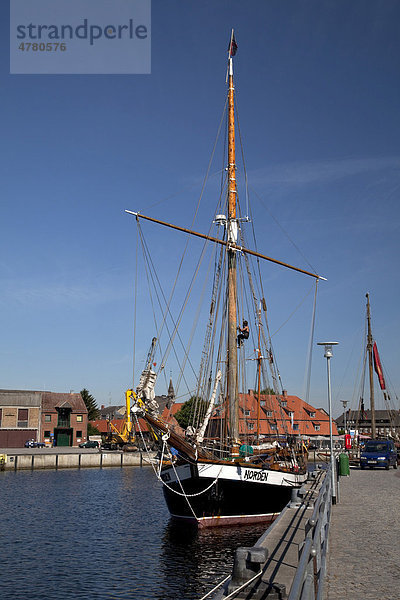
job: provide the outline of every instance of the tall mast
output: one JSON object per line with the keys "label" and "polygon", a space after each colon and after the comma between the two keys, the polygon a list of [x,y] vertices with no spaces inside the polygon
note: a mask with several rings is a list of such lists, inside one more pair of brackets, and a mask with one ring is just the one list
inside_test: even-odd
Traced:
{"label": "tall mast", "polygon": [[373,369],[373,358],[372,354],[373,348],[373,341],[371,327],[371,321],[370,308],[369,295],[367,292],[366,296],[367,300],[367,324],[368,328],[367,339],[367,346],[369,365],[370,398],[371,422],[371,434],[372,438],[376,438],[375,406],[374,399],[374,392]]}
{"label": "tall mast", "polygon": [[259,312],[258,337],[257,362],[258,362],[258,388],[257,411],[257,444],[259,444],[260,434],[260,417],[261,395],[261,362],[262,358],[261,349],[261,302],[260,304]]}
{"label": "tall mast", "polygon": [[[237,367],[237,277],[236,251],[228,247],[228,354],[227,358],[228,374],[228,395],[230,436],[233,443],[239,442],[239,421]],[[227,233],[228,241],[235,244],[237,240],[237,230],[236,207],[237,196],[236,175],[235,142],[234,101],[233,66],[232,52],[235,55],[236,45],[232,29],[231,39],[229,47],[228,100],[228,214]]]}

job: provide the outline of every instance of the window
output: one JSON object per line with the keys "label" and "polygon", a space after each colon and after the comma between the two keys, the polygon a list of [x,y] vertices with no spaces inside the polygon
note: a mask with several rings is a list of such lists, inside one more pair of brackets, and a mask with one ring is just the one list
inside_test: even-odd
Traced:
{"label": "window", "polygon": [[52,415],[50,414],[45,414],[45,422],[51,422]]}
{"label": "window", "polygon": [[79,422],[83,422],[83,415],[77,415],[76,419],[78,423]]}
{"label": "window", "polygon": [[78,438],[82,438],[82,431],[76,431],[76,437]]}
{"label": "window", "polygon": [[58,408],[58,427],[70,427],[70,417],[71,409],[69,408]]}
{"label": "window", "polygon": [[28,427],[28,409],[18,409],[18,420],[17,427]]}
{"label": "window", "polygon": [[281,406],[284,407],[288,406],[287,405],[287,401],[286,400],[282,400],[281,402]]}
{"label": "window", "polygon": [[261,406],[265,406],[266,405],[266,401],[265,400],[261,400],[260,403]]}
{"label": "window", "polygon": [[318,425],[314,424],[314,427],[315,431],[320,431],[320,425]]}
{"label": "window", "polygon": [[244,413],[245,416],[250,416],[250,410],[245,410]]}
{"label": "window", "polygon": [[272,411],[268,410],[266,412],[266,416],[268,417],[272,417],[273,415]]}
{"label": "window", "polygon": [[46,438],[50,438],[50,431],[44,431],[44,437]]}
{"label": "window", "polygon": [[293,430],[298,431],[299,429],[299,425],[298,423],[294,423],[293,426]]}
{"label": "window", "polygon": [[309,414],[310,418],[315,418],[315,412],[310,412]]}
{"label": "window", "polygon": [[276,430],[277,429],[277,425],[273,423],[271,423],[270,426],[272,430]]}
{"label": "window", "polygon": [[288,411],[288,416],[290,417],[294,416],[294,412],[292,411]]}
{"label": "window", "polygon": [[254,423],[248,423],[248,428],[249,430],[253,430],[254,428]]}

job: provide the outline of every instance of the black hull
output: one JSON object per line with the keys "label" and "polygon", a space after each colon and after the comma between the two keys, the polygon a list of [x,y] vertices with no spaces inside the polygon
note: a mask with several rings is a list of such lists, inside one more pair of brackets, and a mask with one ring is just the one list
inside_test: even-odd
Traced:
{"label": "black hull", "polygon": [[[292,490],[294,486],[282,486],[263,484],[247,481],[224,479],[201,478],[192,473],[192,476],[180,482],[169,482],[163,486],[163,490],[168,509],[172,517],[176,519],[193,522],[199,526],[204,527],[263,522],[267,523],[273,521],[291,499]],[[185,494],[183,495],[182,486]]]}

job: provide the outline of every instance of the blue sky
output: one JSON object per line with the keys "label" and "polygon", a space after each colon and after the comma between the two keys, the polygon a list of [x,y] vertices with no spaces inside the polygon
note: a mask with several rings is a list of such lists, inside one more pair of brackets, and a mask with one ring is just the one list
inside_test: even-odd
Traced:
{"label": "blue sky", "polygon": [[[400,139],[399,125],[400,1],[257,0],[243,1],[152,0],[152,75],[94,75],[42,76],[9,74],[8,2],[0,4],[1,152],[1,252],[0,259],[1,387],[8,389],[44,389],[61,392],[88,388],[100,404],[118,403],[132,383],[133,337],[133,300],[136,236],[134,221],[123,209],[133,210],[190,227],[225,101],[226,47],[233,26],[239,47],[235,60],[236,92],[253,208],[260,231],[259,248],[269,255],[308,269],[307,261],[329,281],[320,283],[315,341],[339,340],[332,363],[334,414],[339,414],[342,399],[353,400],[363,340],[366,292],[370,292],[374,335],[394,393],[399,393],[399,251]],[[307,294],[309,298],[273,338],[283,379],[289,393],[304,396],[304,372],[309,339],[312,281],[270,265],[267,278],[271,328],[277,331]],[[148,223],[145,230],[161,270],[171,279],[185,241]],[[317,406],[326,406],[326,367],[322,350],[314,347],[310,401]],[[136,355],[138,370],[154,334],[148,313],[139,315]],[[216,201],[217,184],[205,193],[195,229],[208,232]],[[157,392],[166,393],[162,381]],[[147,298],[141,287],[138,297]]]}

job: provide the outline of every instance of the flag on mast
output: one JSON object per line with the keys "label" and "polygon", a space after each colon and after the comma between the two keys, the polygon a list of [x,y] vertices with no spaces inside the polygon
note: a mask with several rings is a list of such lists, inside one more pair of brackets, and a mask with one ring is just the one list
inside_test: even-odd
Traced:
{"label": "flag on mast", "polygon": [[236,41],[235,38],[233,30],[232,31],[230,43],[228,49],[229,54],[229,58],[236,55],[237,50],[238,46]]}
{"label": "flag on mast", "polygon": [[385,390],[386,388],[382,367],[377,347],[376,342],[374,342],[373,347],[374,368],[378,376],[378,378],[381,390]]}

